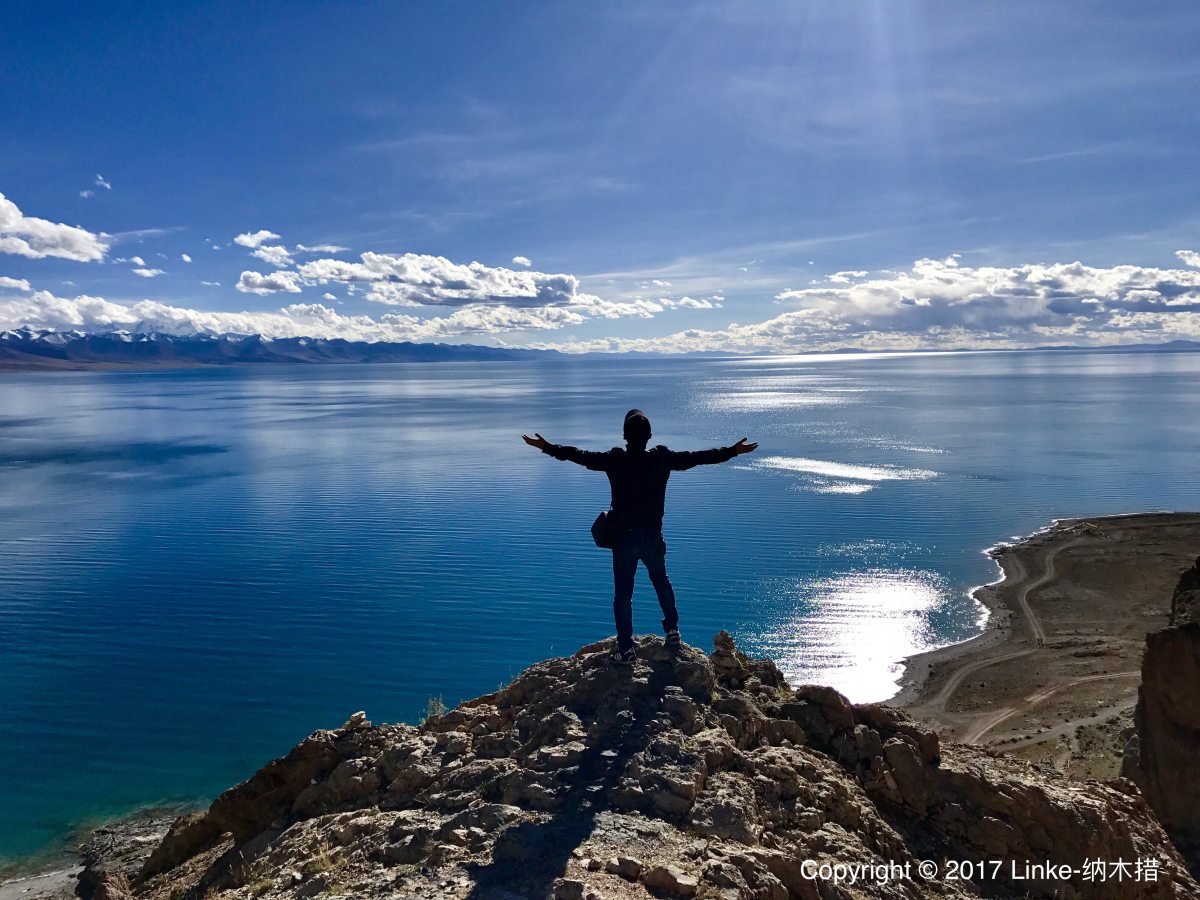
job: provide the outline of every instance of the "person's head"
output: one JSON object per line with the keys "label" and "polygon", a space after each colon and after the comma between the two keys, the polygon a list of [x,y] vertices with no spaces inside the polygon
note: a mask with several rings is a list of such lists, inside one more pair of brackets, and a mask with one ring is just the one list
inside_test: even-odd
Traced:
{"label": "person's head", "polygon": [[623,436],[630,449],[640,450],[645,449],[652,435],[650,423],[647,416],[640,409],[633,409],[627,412],[624,419]]}

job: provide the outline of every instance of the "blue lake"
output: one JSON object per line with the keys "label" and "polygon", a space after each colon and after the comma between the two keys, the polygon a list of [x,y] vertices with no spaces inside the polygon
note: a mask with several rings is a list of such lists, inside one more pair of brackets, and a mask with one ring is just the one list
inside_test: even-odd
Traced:
{"label": "blue lake", "polygon": [[[592,545],[587,527],[608,499],[605,477],[544,456],[521,443],[521,432],[600,450],[618,443],[622,415],[634,405],[648,411],[657,441],[677,449],[704,449],[746,436],[762,444],[755,455],[674,475],[668,491],[668,566],[679,598],[684,639],[707,649],[715,631],[730,629],[743,649],[772,656],[793,679],[830,683],[860,702],[893,694],[904,655],[975,634],[981,614],[968,592],[998,573],[983,549],[1061,518],[1147,510],[1199,509],[1200,355],[1034,352],[711,360],[595,360],[0,375],[0,837],[0,859],[54,846],[72,826],[156,802],[209,798],[320,727],[335,727],[360,708],[376,721],[417,720],[431,695],[452,703],[496,688],[532,662],[611,634],[611,558]],[[643,571],[634,598],[637,631],[654,631],[660,616]]]}

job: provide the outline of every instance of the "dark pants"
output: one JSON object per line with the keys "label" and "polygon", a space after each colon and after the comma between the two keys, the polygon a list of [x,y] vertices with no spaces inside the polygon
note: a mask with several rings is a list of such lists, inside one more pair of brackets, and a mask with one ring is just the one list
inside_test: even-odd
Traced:
{"label": "dark pants", "polygon": [[666,544],[660,530],[635,528],[623,531],[613,549],[613,566],[615,591],[613,604],[619,650],[629,650],[633,645],[632,598],[638,561],[643,562],[656,592],[663,615],[662,626],[667,631],[678,628],[678,616],[673,589],[665,569]]}

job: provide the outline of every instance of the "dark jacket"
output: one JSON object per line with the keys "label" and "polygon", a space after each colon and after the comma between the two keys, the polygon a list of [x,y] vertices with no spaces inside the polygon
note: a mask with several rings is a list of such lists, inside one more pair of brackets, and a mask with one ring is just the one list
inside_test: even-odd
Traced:
{"label": "dark jacket", "polygon": [[666,486],[671,472],[686,470],[698,465],[722,463],[736,456],[737,452],[732,446],[700,451],[673,451],[661,445],[643,451],[633,451],[618,447],[602,452],[582,450],[571,446],[548,444],[543,451],[554,458],[579,464],[591,470],[606,472],[611,486],[611,504],[619,528],[645,528],[661,530],[664,513]]}

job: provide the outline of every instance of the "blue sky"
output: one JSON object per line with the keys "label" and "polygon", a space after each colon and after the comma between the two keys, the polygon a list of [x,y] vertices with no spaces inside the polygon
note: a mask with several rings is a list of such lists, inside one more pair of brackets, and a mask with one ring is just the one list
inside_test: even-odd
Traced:
{"label": "blue sky", "polygon": [[1200,336],[1200,208],[1197,204],[1200,9],[1192,2],[1167,3],[511,3],[5,4],[0,172],[0,327],[234,331],[602,349],[785,351],[839,347],[952,347],[1155,341]]}

